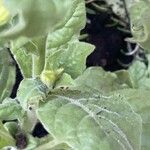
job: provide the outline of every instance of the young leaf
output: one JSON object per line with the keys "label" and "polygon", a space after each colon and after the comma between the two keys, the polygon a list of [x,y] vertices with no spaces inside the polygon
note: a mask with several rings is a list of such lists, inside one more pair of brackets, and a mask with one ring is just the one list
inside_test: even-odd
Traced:
{"label": "young leaf", "polygon": [[66,88],[70,87],[75,86],[75,82],[71,77],[69,74],[65,73],[64,72],[60,79],[56,82],[54,87],[55,89],[58,88],[58,89],[61,88]]}
{"label": "young leaf", "polygon": [[66,44],[56,48],[51,49],[48,51],[47,52],[46,65],[45,69],[48,70],[56,70],[60,68],[63,68],[65,73],[68,73],[72,78],[76,78],[77,77],[85,70],[86,66],[86,58],[92,51],[94,47],[91,45],[86,43],[80,42],[76,40],[72,40]]}
{"label": "young leaf", "polygon": [[[37,114],[38,118],[41,122],[47,131],[52,135],[54,139],[53,143],[66,143],[72,149],[80,150],[87,149],[98,150],[96,149],[111,150],[124,150],[126,149],[131,150],[135,149],[140,150],[141,123],[141,118],[136,114],[134,112],[128,103],[124,99],[124,98],[116,95],[112,95],[109,97],[102,97],[99,95],[92,95],[87,93],[83,93],[76,91],[69,91],[65,90],[63,91],[57,91],[47,97],[46,103],[40,101],[40,106],[37,110]],[[45,144],[45,150],[49,145],[52,148],[51,142]],[[41,147],[44,148],[44,145]],[[56,146],[56,144],[53,145]]]}

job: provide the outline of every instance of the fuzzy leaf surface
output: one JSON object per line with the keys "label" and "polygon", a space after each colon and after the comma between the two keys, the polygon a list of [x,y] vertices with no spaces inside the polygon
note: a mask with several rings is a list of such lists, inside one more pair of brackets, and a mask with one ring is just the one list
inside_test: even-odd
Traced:
{"label": "fuzzy leaf surface", "polygon": [[109,92],[118,89],[126,87],[129,87],[125,84],[122,84],[120,78],[119,79],[115,73],[113,73],[104,71],[102,68],[98,67],[89,67],[91,68],[87,68],[83,73],[83,74],[76,79],[75,80],[75,89],[78,89],[82,91],[93,92],[91,91],[104,92]]}
{"label": "fuzzy leaf surface", "polygon": [[40,80],[36,79],[24,79],[20,84],[17,94],[17,98],[20,103],[20,104],[24,110],[28,110],[28,107],[31,106],[38,106],[39,101],[45,99],[47,91],[47,88]]}
{"label": "fuzzy leaf surface", "polygon": [[1,149],[6,146],[15,146],[15,141],[8,132],[7,129],[6,131],[2,123],[0,121],[0,149]]}
{"label": "fuzzy leaf surface", "polygon": [[59,68],[63,68],[65,72],[72,76],[72,78],[75,78],[81,74],[86,68],[86,58],[92,51],[94,47],[92,45],[85,43],[74,40],[68,43],[57,48],[52,49],[47,53],[47,57],[46,62],[47,62],[46,67],[47,70],[55,70]]}
{"label": "fuzzy leaf surface", "polygon": [[125,96],[127,100],[130,104],[135,112],[139,114],[141,116],[142,120],[142,131],[141,148],[143,150],[148,150],[150,149],[150,145],[149,141],[150,137],[150,127],[149,129],[150,125],[150,94],[148,90],[140,89],[125,89],[121,90],[115,92],[117,93],[121,93],[120,94]]}
{"label": "fuzzy leaf surface", "polygon": [[40,106],[37,110],[37,116],[43,125],[46,130],[52,135],[56,143],[66,143],[72,149],[81,150],[97,150],[101,149],[106,150],[140,150],[141,123],[141,118],[135,113],[127,102],[121,97],[114,95],[104,97],[101,95],[92,95],[88,93],[82,93],[78,91],[68,91],[57,91],[47,97],[47,103],[40,102]]}
{"label": "fuzzy leaf surface", "polygon": [[1,44],[0,47],[0,102],[5,99],[5,98],[10,96],[14,85],[15,83],[16,68],[15,65],[14,61],[11,57],[9,52],[7,48],[1,47]]}
{"label": "fuzzy leaf surface", "polygon": [[7,98],[6,100],[5,98],[2,104],[0,104],[0,120],[11,120],[20,119],[23,115],[22,107],[18,104],[15,100]]}

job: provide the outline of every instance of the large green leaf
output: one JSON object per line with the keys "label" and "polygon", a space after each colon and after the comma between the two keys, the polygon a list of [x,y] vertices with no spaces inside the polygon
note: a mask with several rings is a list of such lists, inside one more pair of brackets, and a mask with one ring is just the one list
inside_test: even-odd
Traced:
{"label": "large green leaf", "polygon": [[0,47],[0,101],[1,103],[3,99],[10,96],[11,93],[14,85],[15,83],[16,68],[15,65],[14,61],[11,57],[9,52],[7,48],[5,48],[1,47],[1,44]]}
{"label": "large green leaf", "polygon": [[53,142],[49,142],[42,146],[43,149],[52,149],[58,144],[66,143],[71,149],[82,150],[100,150],[98,149],[107,150],[140,150],[141,122],[141,118],[134,112],[130,106],[124,99],[124,98],[117,95],[104,96],[100,95],[92,95],[87,93],[83,93],[76,91],[71,91],[64,90],[60,91],[57,91],[47,97],[47,102],[41,102],[40,106],[37,110],[37,114],[38,118],[41,122],[47,131],[53,136],[54,140]]}
{"label": "large green leaf", "polygon": [[150,137],[150,94],[149,90],[135,89],[126,89],[122,90],[116,91],[116,93],[120,93],[120,94],[125,96],[127,100],[130,104],[135,112],[141,115],[142,121],[142,129],[143,127],[142,132],[143,130],[142,135],[142,139],[141,144],[142,150],[148,150],[150,149],[150,145],[149,141]]}

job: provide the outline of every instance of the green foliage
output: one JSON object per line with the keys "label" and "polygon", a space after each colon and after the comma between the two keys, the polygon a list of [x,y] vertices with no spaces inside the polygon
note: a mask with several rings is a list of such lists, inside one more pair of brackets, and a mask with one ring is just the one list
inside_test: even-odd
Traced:
{"label": "green foliage", "polygon": [[150,15],[149,17],[150,11],[150,1],[148,0],[139,0],[138,2],[134,2],[129,8],[129,12],[131,21],[131,29],[133,36],[132,40],[131,38],[130,41],[131,41],[139,43],[145,50],[149,51],[150,49]]}
{"label": "green foliage", "polygon": [[150,149],[150,145],[149,141],[150,137],[150,130],[149,125],[150,127],[150,101],[149,96],[150,98],[150,92],[146,90],[136,89],[126,89],[122,90],[116,91],[116,93],[119,93],[125,96],[130,104],[134,110],[136,112],[141,115],[142,121],[143,130],[142,134],[141,147],[142,150],[148,150]]}
{"label": "green foliage", "polygon": [[15,145],[15,141],[11,136],[9,133],[4,127],[1,121],[0,123],[0,149],[1,149],[6,146],[14,146]]}
{"label": "green foliage", "polygon": [[50,49],[47,54],[46,63],[46,70],[56,70],[60,68],[63,68],[65,73],[66,73],[70,74],[72,78],[75,78],[82,74],[82,73],[86,68],[86,57],[92,52],[93,48],[93,46],[89,44],[73,40],[71,41],[70,41],[66,44],[56,48]]}
{"label": "green foliage", "polygon": [[[10,96],[11,93],[15,82],[16,69],[13,59],[12,59],[8,50],[8,49],[1,47],[0,48],[0,101],[1,103],[3,99],[9,96]],[[1,44],[0,46],[2,46]]]}
{"label": "green foliage", "polygon": [[84,73],[75,80],[76,87],[74,88],[84,91],[93,92],[91,91],[103,92],[107,93],[108,92],[113,91],[117,89],[121,89],[127,87],[128,87],[128,85],[121,82],[120,78],[114,73],[104,71],[101,67],[90,67],[92,68],[87,68]]}
{"label": "green foliage", "polygon": [[23,115],[22,107],[14,100],[7,98],[7,100],[6,98],[0,106],[0,120],[11,120],[20,119]]}
{"label": "green foliage", "polygon": [[[78,91],[57,91],[47,97],[47,103],[41,102],[39,109],[37,109],[37,115],[39,119],[42,123],[46,130],[54,137],[54,141],[60,143],[65,143],[73,149],[79,149],[77,150],[85,149],[98,150],[96,149],[111,150],[133,149],[140,150],[140,142],[141,126],[140,124],[141,120],[139,116],[134,113],[129,105],[121,99],[123,98],[118,95],[111,95],[110,97],[104,98],[99,95],[92,95],[88,93],[82,93]],[[133,131],[134,127],[137,129]],[[49,144],[46,148],[49,146],[53,147]],[[49,114],[46,117],[45,114]],[[126,124],[126,126],[123,125]]]}
{"label": "green foliage", "polygon": [[21,36],[32,38],[33,37],[42,36],[48,34],[48,33],[60,28],[67,22],[80,2],[83,4],[83,1],[77,0],[70,1],[68,0],[58,1],[60,0],[50,0],[52,1],[47,0],[41,1],[42,0],[37,0],[36,2],[33,0],[20,0],[22,1],[14,0],[12,1],[8,0],[4,0],[3,3],[5,9],[9,12],[10,16],[10,20],[8,23],[12,22],[11,23],[8,28],[0,33],[0,37],[6,38],[9,39],[9,38],[13,39],[18,37]]}
{"label": "green foliage", "polygon": [[124,70],[118,71],[121,73],[125,72],[125,76],[123,76],[123,78],[128,84],[130,88],[141,89],[149,90],[150,88],[150,55],[147,55],[148,61],[148,65],[145,64],[145,63],[138,60],[135,60],[129,68],[128,70]]}
{"label": "green foliage", "polygon": [[[149,89],[150,66],[146,67],[144,63],[137,61],[127,70],[121,70],[113,73],[104,71],[101,67],[93,67],[86,69],[86,57],[91,53],[94,48],[92,45],[79,41],[80,30],[85,26],[85,11],[84,0],[36,0],[20,0],[0,0],[0,32],[0,37],[3,41],[0,45],[3,49],[0,49],[0,99],[2,102],[0,106],[0,148],[5,149],[4,147],[10,146],[17,149],[15,145],[16,141],[15,137],[19,133],[23,134],[27,139],[27,146],[22,148],[26,150],[51,150],[62,149],[67,150],[71,149],[76,150],[135,150],[148,150],[150,147],[148,140],[150,135],[149,128],[149,108],[150,104],[148,91]],[[148,30],[149,26],[148,16],[144,17],[143,16],[149,6],[149,1],[144,1],[132,6],[131,13],[131,18],[133,30],[134,40],[140,43],[144,48],[148,49],[149,34]],[[14,83],[15,69],[10,63],[12,60],[8,51],[4,45],[8,45],[24,77],[18,88],[16,99],[9,98]],[[31,134],[37,122],[41,122],[49,134],[46,137],[40,138],[33,137]],[[137,30],[141,22],[143,23],[142,30]],[[131,89],[129,88],[136,88],[136,90]],[[6,123],[1,122],[6,121]]]}
{"label": "green foliage", "polygon": [[34,38],[34,40],[29,40],[26,38],[20,38],[16,40],[11,41],[11,50],[16,60],[19,65],[19,69],[20,68],[22,73],[25,78],[30,78],[40,74],[44,68],[45,62],[45,50],[46,38],[44,37],[40,38]]}
{"label": "green foliage", "polygon": [[24,110],[28,110],[30,106],[31,108],[32,106],[32,105],[36,107],[37,106],[38,108],[38,105],[39,101],[45,99],[47,91],[47,86],[43,84],[40,80],[30,79],[24,79],[20,84],[19,89],[17,93],[17,99],[20,103],[20,104]]}

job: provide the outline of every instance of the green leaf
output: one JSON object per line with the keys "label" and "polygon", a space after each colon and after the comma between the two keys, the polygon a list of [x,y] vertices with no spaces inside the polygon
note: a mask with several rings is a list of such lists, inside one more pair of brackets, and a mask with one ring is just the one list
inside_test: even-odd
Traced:
{"label": "green leaf", "polygon": [[149,90],[150,88],[150,68],[149,68],[150,66],[149,55],[147,55],[148,61],[148,66],[145,65],[145,63],[137,60],[134,62],[133,63],[129,68],[128,71],[127,70],[129,76],[128,77],[124,76],[124,80],[130,79],[130,80],[132,84],[133,85],[129,87],[139,89],[144,89]]}
{"label": "green leaf", "polygon": [[39,101],[43,101],[46,97],[48,90],[47,86],[42,83],[39,79],[34,79],[30,78],[32,79],[26,79],[22,80],[22,81],[19,86],[17,94],[17,99],[20,103],[21,106],[25,112],[25,113],[21,121],[22,127],[26,132],[31,132],[33,129],[37,122],[37,118],[35,114],[35,110],[38,108],[39,102]]}
{"label": "green leaf", "polygon": [[24,77],[28,78],[32,77],[32,58],[31,54],[27,54],[25,51],[26,49],[27,48],[23,47],[19,49],[17,49],[13,47],[12,49],[11,47],[11,50],[14,56],[16,61],[17,61],[18,64],[22,74],[23,74]]}
{"label": "green leaf", "polygon": [[[121,150],[126,149],[131,150],[135,149],[136,150],[140,150],[141,123],[141,118],[134,112],[130,106],[124,99],[124,98],[117,95],[104,96],[100,95],[94,95],[86,93],[82,93],[78,91],[71,91],[57,91],[47,97],[46,102],[47,103],[41,102],[40,106],[37,110],[37,114],[38,118],[41,122],[46,130],[53,136],[55,145],[56,147],[56,143],[65,143],[73,149],[80,150],[88,149],[89,150],[95,150],[99,149],[108,150]],[[51,142],[45,144],[45,150],[49,145],[51,150],[52,148]]]}
{"label": "green leaf", "polygon": [[6,129],[4,128],[2,123],[0,121],[0,149],[1,149],[6,146],[15,146],[15,141],[7,131],[8,130],[4,130]]}
{"label": "green leaf", "polygon": [[[9,12],[11,25],[10,27],[4,30],[0,33],[0,37],[4,38],[11,39],[17,38],[21,36],[31,38],[39,36],[47,35],[50,32],[52,32],[64,25],[70,18],[74,12],[74,11],[78,5],[78,3],[82,3],[82,5],[84,1],[78,0],[72,0],[74,1],[66,0],[61,1],[59,0],[45,0],[41,2],[41,0],[37,0],[35,4],[35,0],[26,1],[28,0],[17,1],[19,0],[8,1],[10,0],[5,0],[3,3],[3,7]],[[69,22],[67,26],[71,25]]]}
{"label": "green leaf", "polygon": [[133,38],[129,40],[131,40],[131,41],[139,43],[145,50],[149,51],[150,49],[150,43],[149,45],[150,41],[150,11],[149,6],[150,8],[150,1],[148,0],[144,0],[146,1],[139,0],[141,1],[134,1],[129,9],[129,13],[131,22],[131,29],[133,36]]}
{"label": "green leaf", "polygon": [[38,106],[38,104],[40,100],[44,100],[46,96],[48,88],[47,90],[47,87],[38,79],[23,79],[20,84],[18,90],[17,95],[17,99],[20,103],[20,104],[24,110],[26,110],[30,109],[28,108],[33,106],[33,108]]}
{"label": "green leaf", "polygon": [[[21,106],[14,100],[12,99],[7,99],[7,101],[6,98],[2,104],[0,104],[0,120],[13,120],[18,119],[18,120],[22,118],[24,113]],[[6,100],[7,102],[5,102]]]}
{"label": "green leaf", "polygon": [[7,122],[4,124],[4,128],[11,134],[11,136],[15,137],[16,135],[20,129],[18,123],[15,121],[13,121],[9,122],[11,121]]}
{"label": "green leaf", "polygon": [[5,98],[10,96],[14,85],[15,83],[16,69],[14,61],[11,57],[9,52],[7,48],[2,48],[0,44],[0,101],[1,103]]}
{"label": "green leaf", "polygon": [[120,84],[124,84],[129,85],[127,86],[131,88],[134,87],[135,82],[134,84],[133,80],[130,75],[128,71],[126,70],[122,70],[124,69],[120,70],[114,72],[117,76]]}
{"label": "green leaf", "polygon": [[71,10],[69,16],[68,14],[68,19],[64,20],[64,24],[58,28],[55,32],[49,33],[49,34],[47,38],[46,49],[46,65],[45,70],[56,70],[60,68],[63,68],[65,73],[69,74],[73,78],[75,78],[81,74],[86,67],[86,57],[91,53],[94,48],[92,45],[78,41],[80,31],[85,25],[86,18],[85,11],[85,2],[82,0],[74,0],[71,6]]}
{"label": "green leaf", "polygon": [[60,68],[63,68],[65,73],[70,74],[72,78],[76,78],[77,77],[85,70],[86,66],[86,58],[92,51],[94,47],[91,45],[86,43],[80,42],[76,40],[73,40],[61,46],[56,48],[51,49],[48,51],[47,52],[46,57],[47,55],[46,62],[46,70],[56,70]]}
{"label": "green leaf", "polygon": [[[85,7],[85,2],[82,0],[74,0],[71,2],[73,2],[70,8],[70,14],[69,14],[67,19],[64,20],[63,26],[60,26],[56,31],[51,33],[48,35],[47,44],[47,49],[56,48],[60,46],[65,44],[72,39],[72,40],[76,38],[77,37],[78,39],[79,34],[81,29],[84,28],[86,20]],[[68,6],[69,9],[69,5],[67,4]],[[68,2],[67,3],[70,1],[68,0]]]}
{"label": "green leaf", "polygon": [[78,77],[75,81],[75,89],[77,89],[83,91],[94,92],[92,91],[102,92],[106,92],[106,93],[114,90],[126,87],[128,87],[128,86],[121,83],[120,80],[115,73],[107,72],[102,69],[103,68],[97,67],[89,67],[91,68],[87,68],[82,75]]}
{"label": "green leaf", "polygon": [[55,88],[54,86],[55,90],[57,88],[68,88],[74,86],[75,86],[75,82],[71,77],[69,74],[65,73],[63,73],[63,74],[59,80],[55,83]]}
{"label": "green leaf", "polygon": [[128,70],[130,78],[131,78],[131,83],[132,81],[133,88],[140,88],[140,82],[139,84],[140,80],[141,80],[145,77],[147,72],[146,72],[147,70],[146,66],[143,62],[139,61],[135,61],[130,67]]}
{"label": "green leaf", "polygon": [[11,42],[11,50],[16,60],[23,75],[26,78],[36,77],[36,76],[40,75],[44,68],[45,62],[45,53],[46,37],[42,37],[38,38],[35,38],[31,40],[30,40],[26,38],[20,38]]}
{"label": "green leaf", "polygon": [[116,93],[120,93],[120,94],[125,96],[127,100],[130,104],[135,112],[139,114],[141,116],[142,120],[142,133],[141,146],[142,150],[148,150],[150,149],[150,145],[149,141],[150,137],[150,94],[149,90],[135,89],[126,89],[122,90],[116,91]]}
{"label": "green leaf", "polygon": [[[11,25],[0,32],[0,36],[4,38],[13,39],[11,47],[12,52],[17,62],[22,73],[25,78],[35,77],[39,76],[44,69],[49,70],[53,70],[53,63],[57,63],[57,67],[61,66],[65,69],[66,73],[70,74],[74,78],[78,76],[85,69],[85,65],[86,57],[92,52],[93,46],[78,41],[78,37],[81,29],[84,27],[86,18],[85,11],[85,4],[83,0],[75,0],[73,1],[65,0],[61,2],[57,0],[49,2],[49,0],[44,0],[41,4],[41,1],[39,0],[35,2],[31,0],[30,3],[25,0],[19,2],[16,0],[11,1],[4,1],[4,6],[10,13],[11,17]],[[71,56],[73,61],[69,60],[66,56]],[[48,36],[47,39],[42,37]],[[55,12],[56,15],[51,15]],[[45,62],[45,55],[46,57],[46,65]],[[52,58],[55,57],[56,61]],[[50,63],[52,66],[49,66]]]}

